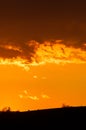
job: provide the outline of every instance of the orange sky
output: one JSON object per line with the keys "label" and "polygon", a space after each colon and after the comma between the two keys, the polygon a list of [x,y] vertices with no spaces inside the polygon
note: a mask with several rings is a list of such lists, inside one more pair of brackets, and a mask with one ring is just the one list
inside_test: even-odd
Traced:
{"label": "orange sky", "polygon": [[1,109],[7,106],[10,106],[12,110],[20,110],[22,111],[32,109],[38,109],[49,108],[60,107],[63,105],[62,104],[79,106],[82,105],[86,105],[86,79],[85,81],[86,73],[86,64],[69,64],[63,65],[49,64],[45,64],[47,65],[33,66],[32,68],[31,66],[29,71],[27,71],[20,67],[18,67],[14,65],[0,65],[0,109]]}
{"label": "orange sky", "polygon": [[20,110],[22,111],[30,109],[39,109],[56,107],[60,107],[64,104],[73,106],[86,105],[86,79],[85,81],[86,73],[86,5],[86,1],[81,2],[73,1],[58,1],[50,0],[52,1],[46,0],[21,0],[5,0],[0,2],[0,111],[5,107],[10,106],[12,110]]}

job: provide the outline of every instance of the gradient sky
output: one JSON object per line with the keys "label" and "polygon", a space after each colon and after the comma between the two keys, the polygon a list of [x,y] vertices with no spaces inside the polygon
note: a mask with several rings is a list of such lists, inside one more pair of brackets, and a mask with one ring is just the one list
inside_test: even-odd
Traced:
{"label": "gradient sky", "polygon": [[56,0],[32,0],[1,0],[0,3],[0,38],[4,38],[22,41],[29,40],[37,40],[56,39],[74,39],[85,40],[86,28],[86,19],[85,15],[86,13],[86,9],[85,7],[86,3],[85,1],[81,1],[75,0],[77,1],[62,0],[64,1]]}
{"label": "gradient sky", "polygon": [[0,109],[10,106],[12,110],[20,110],[22,111],[30,109],[40,109],[49,108],[60,107],[64,104],[75,106],[86,105],[86,56],[86,6],[85,8],[86,2],[84,1],[73,1],[65,0],[61,1],[53,0],[2,0],[0,3]]}

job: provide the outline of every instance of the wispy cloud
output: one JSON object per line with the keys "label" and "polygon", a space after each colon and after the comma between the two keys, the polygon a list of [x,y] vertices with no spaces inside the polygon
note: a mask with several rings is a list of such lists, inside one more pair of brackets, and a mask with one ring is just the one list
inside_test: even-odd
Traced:
{"label": "wispy cloud", "polygon": [[26,97],[32,100],[36,100],[35,101],[40,99],[36,96],[28,96]]}
{"label": "wispy cloud", "polygon": [[27,90],[24,90],[24,94],[28,95],[26,94],[28,94]]}
{"label": "wispy cloud", "polygon": [[44,94],[40,96],[44,99],[50,99],[50,97],[48,95]]}
{"label": "wispy cloud", "polygon": [[33,78],[36,79],[39,77],[36,75],[34,75]]}
{"label": "wispy cloud", "polygon": [[19,94],[19,98],[22,99],[24,98],[22,94]]}
{"label": "wispy cloud", "polygon": [[29,94],[27,90],[24,90],[23,93],[18,95],[20,99],[30,99],[35,101],[40,100],[43,98],[44,99],[50,99],[50,95],[49,97],[47,94],[43,94],[39,96],[39,97],[35,95],[36,96]]}
{"label": "wispy cloud", "polygon": [[20,99],[30,99],[35,101],[40,99],[36,96],[33,96],[29,94],[27,90],[25,90],[22,92],[23,93],[18,95]]}

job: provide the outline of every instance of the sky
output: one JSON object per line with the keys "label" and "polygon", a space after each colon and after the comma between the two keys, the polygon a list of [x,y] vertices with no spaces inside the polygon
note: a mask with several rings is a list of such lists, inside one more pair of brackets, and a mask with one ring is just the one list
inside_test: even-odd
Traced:
{"label": "sky", "polygon": [[58,0],[27,0],[1,0],[0,3],[0,100],[0,110],[6,107],[11,107],[12,110],[17,110],[24,111],[30,109],[30,110],[61,107],[63,103],[64,104],[72,106],[77,106],[86,105],[86,83],[85,79],[86,75],[86,16],[85,18],[86,12],[85,1],[77,1],[62,0],[64,1]]}

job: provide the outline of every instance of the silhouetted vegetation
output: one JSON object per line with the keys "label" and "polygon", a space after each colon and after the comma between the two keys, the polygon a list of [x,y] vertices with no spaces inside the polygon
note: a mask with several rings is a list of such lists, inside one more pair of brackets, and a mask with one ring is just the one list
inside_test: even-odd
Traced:
{"label": "silhouetted vegetation", "polygon": [[6,107],[1,110],[4,112],[11,112],[11,108],[10,107]]}
{"label": "silhouetted vegetation", "polygon": [[62,103],[62,108],[66,108],[71,106],[64,104],[63,105]]}

